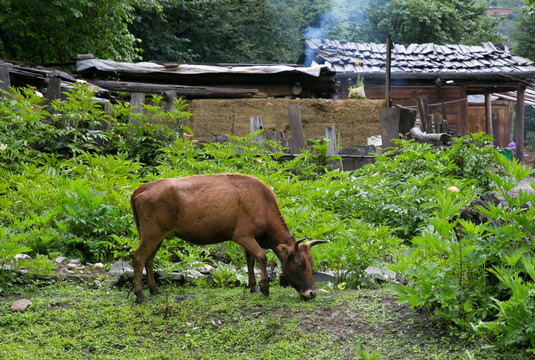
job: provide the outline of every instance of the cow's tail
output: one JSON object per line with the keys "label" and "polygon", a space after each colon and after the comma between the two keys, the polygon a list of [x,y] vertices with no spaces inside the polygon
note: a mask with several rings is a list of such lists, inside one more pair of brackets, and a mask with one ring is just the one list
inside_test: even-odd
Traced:
{"label": "cow's tail", "polygon": [[136,198],[139,194],[138,193],[139,188],[134,191],[134,192],[131,196],[130,201],[131,207],[133,214],[137,230],[138,230],[139,235],[141,235],[140,231],[139,220],[135,202]]}

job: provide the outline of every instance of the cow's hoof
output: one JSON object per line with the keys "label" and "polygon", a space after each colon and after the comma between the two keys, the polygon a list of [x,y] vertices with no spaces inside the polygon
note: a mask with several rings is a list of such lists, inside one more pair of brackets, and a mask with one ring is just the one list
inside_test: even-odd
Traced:
{"label": "cow's hoof", "polygon": [[137,296],[135,302],[136,304],[140,304],[148,301],[148,299],[142,295],[138,297]]}

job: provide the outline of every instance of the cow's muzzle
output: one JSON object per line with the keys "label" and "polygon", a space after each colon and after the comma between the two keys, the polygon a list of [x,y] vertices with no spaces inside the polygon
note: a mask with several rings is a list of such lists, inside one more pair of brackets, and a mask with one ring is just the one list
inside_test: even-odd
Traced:
{"label": "cow's muzzle", "polygon": [[316,297],[317,293],[317,291],[315,290],[307,290],[303,292],[300,292],[301,297],[305,300],[310,300]]}

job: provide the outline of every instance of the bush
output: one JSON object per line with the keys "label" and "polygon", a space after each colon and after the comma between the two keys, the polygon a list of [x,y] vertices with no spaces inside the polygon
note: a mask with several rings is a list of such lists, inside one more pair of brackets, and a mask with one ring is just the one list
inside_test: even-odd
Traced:
{"label": "bush", "polygon": [[535,199],[535,195],[521,192],[515,197],[509,193],[516,183],[532,172],[515,161],[510,162],[503,156],[496,153],[496,162],[504,169],[504,173],[489,172],[488,178],[504,201],[500,205],[488,204],[488,209],[482,206],[476,208],[489,219],[480,225],[458,218],[459,210],[468,204],[472,196],[445,190],[436,198],[438,207],[434,211],[428,225],[421,234],[412,239],[412,247],[406,250],[391,267],[407,279],[408,284],[397,288],[400,300],[414,307],[422,306],[444,318],[450,323],[465,329],[473,328],[480,334],[502,346],[535,346],[535,332],[532,325],[535,313],[534,300],[535,261],[533,257],[535,232],[535,209],[530,205]]}

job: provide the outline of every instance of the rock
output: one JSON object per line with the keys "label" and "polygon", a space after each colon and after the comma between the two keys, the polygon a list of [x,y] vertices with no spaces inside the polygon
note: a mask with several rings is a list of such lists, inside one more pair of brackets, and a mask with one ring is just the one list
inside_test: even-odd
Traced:
{"label": "rock", "polygon": [[316,283],[323,282],[332,282],[335,280],[336,276],[335,272],[331,271],[321,271],[319,272],[315,272],[314,275],[314,280]]}
{"label": "rock", "polygon": [[[108,274],[117,277],[122,277],[120,276],[125,275],[128,277],[133,277],[133,267],[129,264],[125,262],[122,260],[117,260],[116,262],[111,265],[109,271],[108,269]],[[145,274],[145,270],[143,270],[144,275]]]}
{"label": "rock", "polygon": [[197,280],[198,279],[204,276],[203,274],[198,271],[194,270],[188,270],[185,275],[185,279],[187,283],[195,283]]}
{"label": "rock", "polygon": [[11,307],[11,311],[14,312],[21,312],[25,311],[28,306],[32,304],[32,302],[26,299],[21,299],[14,302]]}
{"label": "rock", "polygon": [[68,265],[67,263],[67,268],[72,269],[77,269],[78,267],[78,265],[74,263],[69,263]]}
{"label": "rock", "polygon": [[104,268],[104,264],[102,263],[97,263],[93,265],[93,268],[99,270],[97,269],[102,269]]}
{"label": "rock", "polygon": [[377,268],[379,267],[369,267],[364,270],[365,272],[370,278],[382,281],[392,281],[396,279],[397,275],[396,273],[389,269],[385,267]]}
{"label": "rock", "polygon": [[80,263],[80,259],[72,259],[68,262],[71,264],[78,264]]}
{"label": "rock", "polygon": [[66,260],[68,260],[68,258],[61,256],[60,256],[56,258],[55,261],[56,263],[61,264]]}
{"label": "rock", "polygon": [[168,274],[167,273],[167,278],[173,281],[183,281],[184,279],[184,274],[179,272],[172,272]]}
{"label": "rock", "polygon": [[24,260],[31,259],[31,257],[29,255],[25,254],[16,254],[14,257],[14,259],[19,260]]}

